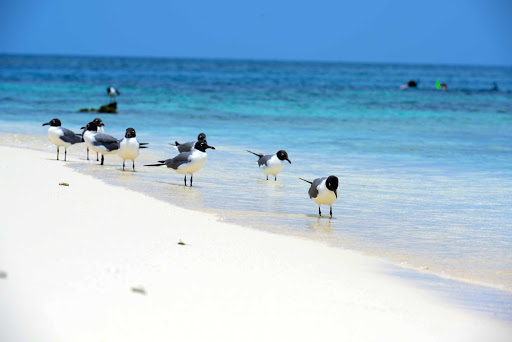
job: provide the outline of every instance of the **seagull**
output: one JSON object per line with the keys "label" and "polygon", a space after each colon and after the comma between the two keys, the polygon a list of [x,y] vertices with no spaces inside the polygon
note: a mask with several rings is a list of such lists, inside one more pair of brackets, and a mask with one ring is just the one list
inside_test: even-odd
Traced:
{"label": "seagull", "polygon": [[116,88],[111,86],[107,88],[107,93],[110,97],[111,99],[110,103],[115,102],[115,98],[119,95],[121,94]]}
{"label": "seagull", "polygon": [[91,150],[98,152],[102,154],[101,163],[100,165],[104,165],[104,155],[117,153],[119,146],[119,140],[109,135],[102,133],[97,133],[97,125],[93,122],[89,122],[86,126],[81,128],[86,130],[83,135],[83,139]]}
{"label": "seagull", "polygon": [[[180,144],[178,141],[175,141],[175,144],[170,143],[170,145],[175,146],[177,150],[181,153],[181,152],[185,152],[192,151],[196,142],[188,142]],[[201,141],[202,140],[206,142],[206,134],[204,133],[200,133],[197,138],[197,141]]]}
{"label": "seagull", "polygon": [[321,211],[320,207],[322,204],[326,204],[330,205],[330,215],[332,218],[332,204],[336,201],[338,197],[337,193],[338,185],[338,178],[332,175],[328,177],[318,178],[312,182],[299,177],[299,179],[311,184],[311,186],[308,192],[310,197],[314,202],[318,204],[319,208],[319,214],[321,217]]}
{"label": "seagull", "polygon": [[67,158],[67,148],[73,144],[82,142],[82,139],[80,135],[75,133],[68,129],[61,127],[61,121],[56,118],[41,126],[50,125],[48,132],[48,137],[51,142],[57,146],[57,160],[59,160],[59,147],[61,146],[65,147],[65,157],[64,162]]}
{"label": "seagull", "polygon": [[150,164],[144,166],[166,166],[172,169],[177,173],[185,175],[184,180],[186,187],[187,183],[186,175],[190,173],[190,187],[192,187],[193,178],[193,174],[201,169],[205,164],[207,160],[207,156],[206,149],[210,148],[215,149],[214,147],[210,146],[203,140],[195,142],[194,151],[183,152],[179,154],[173,158],[157,162],[160,164]]}
{"label": "seagull", "polygon": [[147,143],[139,143],[136,138],[136,134],[135,129],[131,128],[126,129],[125,137],[120,141],[119,146],[119,155],[123,160],[123,172],[125,169],[125,160],[132,160],[133,166],[133,171],[135,171],[134,160],[138,157],[140,148],[147,148]]}
{"label": "seagull", "polygon": [[276,181],[277,179],[276,175],[281,172],[284,166],[284,162],[286,159],[291,165],[291,161],[288,158],[287,152],[283,150],[278,151],[275,155],[268,155],[258,154],[248,150],[246,151],[259,157],[258,164],[261,171],[267,175],[267,181],[269,174],[274,176]]}
{"label": "seagull", "polygon": [[[97,124],[97,132],[102,133],[104,133],[104,128],[105,124],[103,122],[100,118],[96,118],[92,121]],[[89,148],[87,145],[87,160],[89,160]],[[98,151],[97,154],[97,161],[99,161]],[[84,129],[83,133],[85,133],[86,130]],[[83,137],[83,134],[82,135]]]}

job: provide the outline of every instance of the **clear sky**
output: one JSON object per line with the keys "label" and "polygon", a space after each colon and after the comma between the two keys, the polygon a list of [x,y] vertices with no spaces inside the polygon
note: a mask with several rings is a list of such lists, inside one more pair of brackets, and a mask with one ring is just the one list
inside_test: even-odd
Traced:
{"label": "clear sky", "polygon": [[369,62],[387,62],[504,65],[512,65],[512,0],[437,0],[427,1],[405,0],[388,1],[382,0],[316,0],[312,1],[272,0],[245,1],[241,0],[123,0],[0,0],[0,53],[22,53],[175,57],[272,59]]}

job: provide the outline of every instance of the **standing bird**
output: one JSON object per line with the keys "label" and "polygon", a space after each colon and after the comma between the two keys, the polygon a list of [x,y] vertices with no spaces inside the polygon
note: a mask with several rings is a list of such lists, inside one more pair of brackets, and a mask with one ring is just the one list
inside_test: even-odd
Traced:
{"label": "standing bird", "polygon": [[215,149],[214,147],[210,146],[203,140],[195,142],[194,151],[183,152],[179,154],[175,157],[167,160],[159,161],[158,160],[159,164],[150,164],[144,166],[162,166],[164,165],[172,169],[177,173],[185,175],[184,180],[186,187],[187,183],[186,175],[190,173],[190,187],[192,187],[193,178],[193,174],[201,169],[205,164],[207,160],[207,156],[206,149],[210,148]]}
{"label": "standing bird", "polygon": [[[100,118],[96,118],[92,121],[97,124],[97,132],[102,133],[104,133],[104,128],[105,124],[103,122]],[[87,160],[89,160],[89,148],[87,145]],[[99,155],[97,151],[97,161],[99,161]],[[83,132],[84,134],[85,132],[85,128]],[[83,134],[82,135],[83,137]]]}
{"label": "standing bird", "polygon": [[123,171],[125,171],[125,160],[132,160],[133,171],[135,171],[134,160],[138,157],[139,153],[139,149],[143,148],[147,148],[147,143],[139,143],[136,138],[136,134],[135,129],[131,128],[126,129],[125,137],[120,141],[119,146],[119,155],[123,160]]}
{"label": "standing bird", "polygon": [[64,161],[68,160],[67,159],[67,148],[73,144],[82,142],[82,139],[80,135],[75,133],[68,129],[61,127],[61,121],[56,118],[41,126],[50,125],[48,132],[48,137],[51,142],[57,146],[57,160],[59,160],[59,147],[61,146],[65,147],[65,157]]}
{"label": "standing bird", "polygon": [[[194,147],[196,142],[188,142],[180,144],[178,141],[175,141],[175,144],[170,143],[170,145],[175,146],[179,153],[184,152],[192,151]],[[200,133],[197,138],[197,141],[201,141],[202,140],[206,142],[206,137],[205,133]]]}
{"label": "standing bird", "polygon": [[110,103],[115,102],[116,102],[115,99],[117,96],[121,94],[115,87],[110,86],[110,87],[107,88],[107,93],[110,98]]}
{"label": "standing bird", "polygon": [[83,139],[91,150],[101,153],[101,164],[99,165],[104,165],[104,155],[117,153],[119,146],[119,140],[109,135],[102,133],[97,133],[97,125],[93,122],[89,122],[86,126],[81,128],[86,130],[83,135]]}
{"label": "standing bird", "polygon": [[288,158],[287,152],[283,150],[278,151],[275,155],[268,155],[258,154],[248,150],[246,151],[259,157],[258,164],[261,171],[267,175],[267,181],[269,174],[274,176],[276,182],[277,178],[276,175],[281,172],[284,166],[284,162],[286,159],[291,165],[291,161]]}
{"label": "standing bird", "polygon": [[312,182],[302,178],[298,178],[312,185],[311,186],[308,192],[310,197],[314,202],[318,204],[319,208],[319,214],[321,217],[321,211],[320,207],[322,204],[326,204],[330,205],[330,215],[332,218],[332,204],[336,201],[338,197],[337,193],[338,185],[338,178],[332,175],[328,177],[318,178]]}

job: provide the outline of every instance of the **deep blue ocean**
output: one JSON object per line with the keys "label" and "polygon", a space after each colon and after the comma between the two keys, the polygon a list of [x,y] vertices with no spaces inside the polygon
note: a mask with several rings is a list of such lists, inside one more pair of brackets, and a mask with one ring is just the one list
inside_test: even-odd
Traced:
{"label": "deep blue ocean", "polygon": [[[136,163],[137,173],[121,171],[121,160],[116,156],[107,156],[105,168],[85,159],[85,147],[72,146],[69,166],[117,185],[125,186],[175,204],[217,214],[221,219],[277,233],[305,237],[387,259],[393,263],[438,275],[510,290],[512,283],[512,67],[301,62],[97,57],[0,55],[0,143],[55,151],[45,136],[48,129],[41,124],[58,117],[66,127],[76,131],[94,118],[100,116],[106,124],[106,132],[120,138],[127,127],[135,127],[140,141],[151,143]],[[205,132],[209,143],[218,150],[208,151],[209,161],[195,176],[193,189],[183,187],[183,177],[163,168],[146,168],[142,164],[171,157],[177,154],[168,142],[193,140],[201,132]],[[307,197],[308,185],[297,178],[312,179],[332,175],[340,177],[339,200],[333,205],[334,218],[318,217],[318,207]],[[269,154],[284,148],[293,164],[285,166],[277,181],[267,181],[257,167],[256,158],[248,150]],[[96,107],[109,102],[105,89],[111,85],[119,88],[118,114],[77,113],[78,109]],[[412,79],[418,80],[418,88],[401,90],[400,86]],[[436,90],[436,79],[448,84],[448,91]]]}

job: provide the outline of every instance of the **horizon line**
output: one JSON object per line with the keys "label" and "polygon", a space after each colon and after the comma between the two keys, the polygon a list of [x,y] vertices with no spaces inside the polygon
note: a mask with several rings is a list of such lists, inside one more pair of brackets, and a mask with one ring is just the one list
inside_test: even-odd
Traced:
{"label": "horizon line", "polygon": [[267,58],[252,58],[230,57],[219,57],[175,56],[159,56],[137,55],[94,54],[66,53],[56,53],[8,52],[0,51],[0,56],[5,56],[9,55],[14,56],[35,56],[68,57],[111,58],[154,59],[183,60],[211,60],[236,61],[261,62],[303,63],[334,64],[371,64],[380,65],[384,64],[391,65],[402,65],[457,66],[495,67],[503,67],[508,68],[512,67],[512,64],[486,64],[464,63],[447,63],[419,62],[390,62],[368,61],[355,61],[331,60],[309,59]]}

